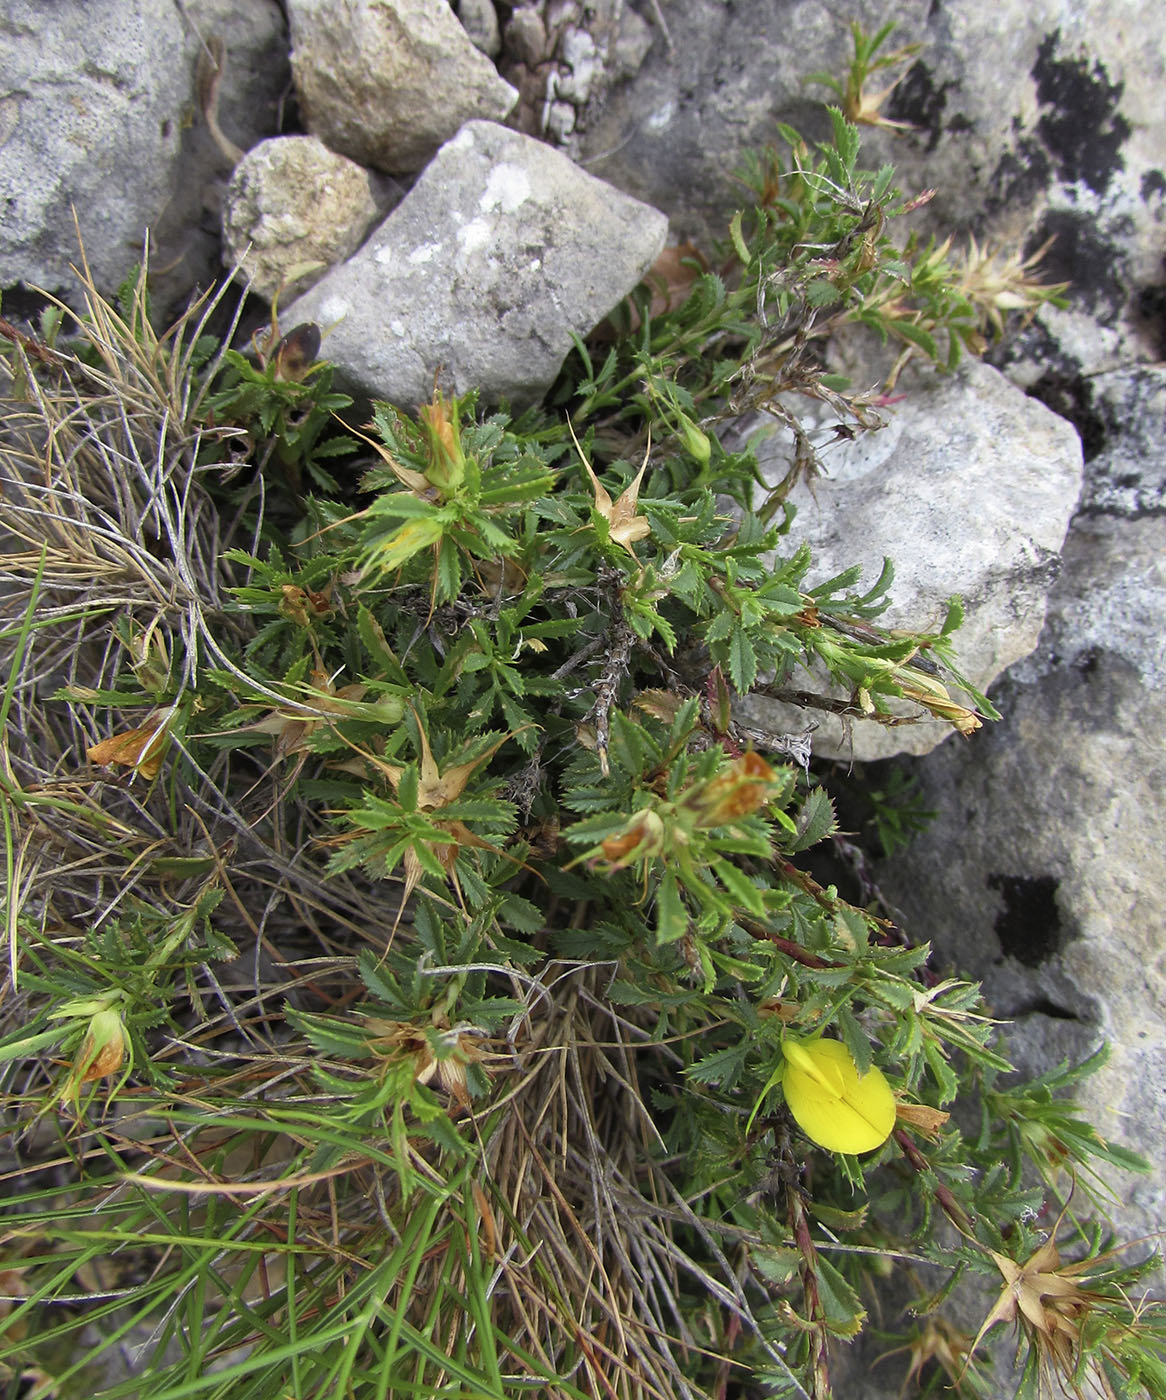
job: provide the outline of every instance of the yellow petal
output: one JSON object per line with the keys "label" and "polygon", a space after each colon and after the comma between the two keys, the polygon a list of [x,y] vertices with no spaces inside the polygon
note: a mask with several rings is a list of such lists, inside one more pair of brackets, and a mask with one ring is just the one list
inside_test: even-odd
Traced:
{"label": "yellow petal", "polygon": [[782,1048],[787,1062],[782,1084],[787,1104],[802,1131],[816,1144],[833,1152],[856,1154],[874,1151],[887,1139],[895,1123],[896,1109],[894,1097],[882,1072],[873,1066],[861,1077],[852,1056],[842,1042],[820,1039],[806,1042],[785,1041]]}

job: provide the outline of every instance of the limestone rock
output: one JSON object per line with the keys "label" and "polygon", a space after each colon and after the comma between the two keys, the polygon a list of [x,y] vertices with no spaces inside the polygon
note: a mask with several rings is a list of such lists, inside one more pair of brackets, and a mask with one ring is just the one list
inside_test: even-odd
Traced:
{"label": "limestone rock", "polygon": [[314,320],[329,330],[328,352],[349,384],[363,394],[410,406],[429,399],[436,372],[440,383],[459,392],[479,386],[488,398],[528,404],[545,392],[571,345],[571,332],[586,333],[638,282],[662,248],[667,228],[665,217],[582,172],[567,157],[532,139],[490,123],[472,122],[441,149],[409,194],[352,259],[337,268],[287,310],[287,320]]}
{"label": "limestone rock", "polygon": [[492,59],[496,57],[501,49],[501,31],[497,13],[491,0],[458,0],[456,7],[458,18],[475,47]]}
{"label": "limestone rock", "polygon": [[356,249],[381,210],[371,172],[345,157],[330,151],[316,137],[292,136],[268,139],[253,148],[236,167],[225,197],[223,211],[224,260],[231,268],[246,254],[242,269],[253,290],[270,301],[282,288],[285,298],[304,291]]}
{"label": "limestone rock", "polygon": [[291,61],[297,90],[308,128],[331,148],[365,165],[391,173],[416,172],[469,118],[503,119],[513,107],[518,94],[498,75],[492,63],[474,45],[445,0],[290,0],[288,7],[293,47]]}
{"label": "limestone rock", "polygon": [[519,102],[510,122],[518,129],[550,141],[577,158],[588,112],[602,113],[609,87],[635,76],[654,40],[650,25],[624,0],[550,0],[543,4],[522,3],[515,8],[505,26],[499,71],[518,88]]}
{"label": "limestone rock", "polygon": [[550,56],[551,49],[549,45],[545,22],[540,11],[535,6],[523,5],[514,9],[506,25],[505,36],[508,48],[520,62],[532,68],[542,62]]}
{"label": "limestone rock", "polygon": [[153,234],[154,299],[162,306],[183,300],[196,283],[208,283],[218,266],[217,218],[204,228],[202,218],[212,183],[223,173],[223,160],[196,114],[195,65],[200,47],[212,36],[222,39],[228,57],[220,89],[222,125],[244,147],[274,130],[278,93],[286,83],[285,41],[279,8],[266,0],[191,0],[182,8],[167,0],[55,0],[49,19],[39,0],[8,0],[0,26],[0,70],[4,75],[0,107],[0,186],[6,201],[0,228],[0,286],[23,281],[74,296],[71,266],[79,261],[73,209],[98,289],[110,294],[140,259],[146,230]]}
{"label": "limestone rock", "polygon": [[[954,376],[915,380],[904,402],[886,410],[887,427],[832,446],[823,454],[829,475],[795,487],[790,498],[799,509],[788,539],[790,548],[808,542],[816,561],[810,585],[859,563],[872,584],[888,556],[896,567],[891,606],[879,624],[920,630],[939,625],[947,597],[962,595],[967,619],[955,639],[961,669],[977,687],[985,691],[1003,670],[1036,647],[1064,536],[1081,487],[1081,446],[1072,426],[1023,394],[990,367],[972,361]],[[808,717],[818,722],[812,745],[820,756],[870,759],[900,753],[925,753],[954,731],[934,718],[893,728],[857,721],[847,730],[834,714],[790,710],[756,695],[742,707],[752,723],[780,731],[802,731]],[[780,436],[765,441],[758,455],[766,479],[777,484],[789,468]]]}
{"label": "limestone rock", "polygon": [[[5,217],[0,223],[0,281],[23,280],[54,288],[72,281],[68,265],[79,260],[71,208],[77,211],[90,265],[103,286],[115,285],[140,256],[143,233],[165,204],[181,137],[171,85],[184,64],[184,35],[177,10],[159,0],[140,0],[128,5],[109,0],[61,5],[52,24],[46,24],[43,8],[33,0],[12,0],[0,31],[0,68],[4,73],[5,94],[0,102],[0,186],[5,192]],[[135,179],[123,182],[117,172],[133,169]]]}
{"label": "limestone rock", "polygon": [[[883,892],[904,911],[911,933],[934,940],[944,960],[981,979],[993,1011],[1018,1021],[1012,1044],[1024,1067],[1037,1073],[1065,1056],[1081,1059],[1104,1038],[1112,1045],[1112,1061],[1084,1090],[1085,1113],[1101,1131],[1160,1164],[1166,1155],[1166,927],[1162,890],[1166,877],[1159,818],[1166,793],[1166,670],[1161,635],[1166,608],[1166,523],[1159,510],[1090,508],[1074,519],[1038,649],[1008,675],[1000,696],[1004,719],[963,745],[949,745],[913,765],[927,806],[940,809],[938,820],[879,872]],[[1157,418],[1114,422],[1099,460],[1106,475],[1159,486],[1166,471],[1166,435],[1160,407],[1166,392],[1166,372],[1144,368],[1123,375],[1103,392],[1111,410],[1156,392]],[[1116,1221],[1130,1238],[1159,1229],[1166,1207],[1166,1184],[1160,1171],[1154,1177],[1120,1179]]]}
{"label": "limestone rock", "polygon": [[[936,188],[934,202],[912,220],[937,231],[970,230],[980,238],[1035,248],[1056,234],[1046,262],[1050,280],[1073,279],[1073,305],[1109,325],[1137,319],[1139,293],[1162,295],[1161,225],[1166,207],[1160,116],[1166,49],[1147,32],[1143,0],[1033,0],[1001,10],[977,0],[944,0],[944,4],[901,6],[893,14],[898,26],[882,52],[916,41],[923,47],[900,69],[874,75],[868,87],[876,93],[903,74],[882,113],[914,128],[898,134],[863,128],[862,165],[873,170],[890,161],[905,192]],[[677,0],[665,8],[669,43],[655,43],[634,83],[613,89],[587,115],[579,156],[594,173],[667,212],[675,235],[703,244],[722,237],[741,194],[732,177],[745,150],[778,142],[777,122],[787,121],[813,140],[829,136],[821,104],[831,93],[803,82],[807,72],[846,73],[852,51],[848,21],[857,17],[871,33],[887,16],[868,6],[829,7],[813,0]],[[1131,324],[1123,358],[1148,348]]]}

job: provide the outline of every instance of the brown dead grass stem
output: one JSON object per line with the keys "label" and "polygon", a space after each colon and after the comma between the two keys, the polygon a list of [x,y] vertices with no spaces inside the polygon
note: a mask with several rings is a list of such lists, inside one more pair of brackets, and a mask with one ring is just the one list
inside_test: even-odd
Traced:
{"label": "brown dead grass stem", "polygon": [[[62,338],[47,364],[31,360],[18,340],[0,361],[0,675],[12,678],[1,768],[6,798],[14,819],[16,860],[6,915],[10,969],[19,961],[13,942],[22,911],[40,929],[93,928],[137,900],[180,911],[208,875],[225,883],[245,943],[272,946],[272,938],[294,929],[291,946],[308,953],[328,947],[337,929],[378,928],[388,894],[341,879],[324,883],[313,847],[317,819],[293,803],[257,824],[256,813],[271,805],[272,790],[244,801],[256,781],[255,764],[224,754],[203,768],[174,739],[184,762],[168,763],[160,779],[93,765],[86,754],[118,721],[95,693],[116,688],[119,674],[137,668],[170,667],[169,708],[195,687],[201,667],[238,668],[249,632],[227,605],[235,577],[223,554],[234,545],[252,549],[262,524],[263,488],[229,510],[211,488],[237,429],[207,427],[197,414],[211,374],[194,351],[227,286],[194,306],[161,336],[148,322],[143,273],[124,316],[84,281],[84,311],[76,316],[61,304]],[[206,866],[197,877],[181,879],[173,862],[194,859]],[[125,728],[141,722],[142,709],[122,711]]]}
{"label": "brown dead grass stem", "polygon": [[[226,514],[208,462],[229,462],[229,430],[207,427],[197,412],[207,381],[192,352],[208,310],[198,306],[161,338],[149,328],[142,281],[123,315],[85,284],[86,310],[50,363],[32,363],[18,339],[0,360],[1,676],[9,676],[7,724],[0,756],[0,796],[12,842],[5,929],[10,977],[0,1000],[0,1034],[21,1024],[20,972],[50,949],[77,949],[110,922],[145,909],[153,919],[180,921],[208,888],[222,892],[215,925],[244,955],[188,972],[189,1020],[156,1037],[151,1052],[160,1070],[182,1065],[183,1080],[167,1099],[178,1121],[159,1134],[156,1096],[122,1097],[101,1128],[112,1152],[140,1170],[103,1188],[101,1210],[170,1185],[251,1213],[237,1238],[241,1249],[286,1237],[289,1192],[296,1192],[297,1247],[321,1261],[321,1293],[344,1294],[381,1253],[408,1238],[414,1209],[381,1151],[316,1168],[310,1142],[265,1108],[323,1109],[317,1058],[296,1047],[283,1003],[345,1007],[361,994],[353,950],[382,946],[401,903],[394,885],[353,872],[323,876],[323,817],[252,753],[228,749],[201,763],[175,731],[159,769],[98,767],[88,755],[107,735],[147,730],[150,687],[156,685],[155,713],[177,713],[207,667],[241,671],[250,622],[230,609],[231,547],[254,551],[263,516],[261,493]],[[437,1222],[401,1310],[419,1330],[464,1345],[477,1324],[467,1313],[470,1220],[489,1279],[490,1320],[512,1366],[558,1377],[574,1393],[647,1400],[706,1395],[694,1376],[732,1368],[720,1339],[748,1334],[783,1368],[752,1308],[764,1295],[745,1287],[749,1266],[731,1229],[708,1222],[674,1188],[644,1082],[678,1074],[680,1061],[608,1000],[611,968],[550,962],[530,985],[511,982],[526,1007],[494,1054],[493,1090],[458,1127],[477,1134],[481,1158],[472,1197]],[[39,1114],[23,1133],[26,1167],[49,1176],[95,1150],[84,1137],[62,1154],[68,1133]],[[56,1067],[42,1059],[7,1080],[9,1109],[51,1100]],[[437,1147],[408,1143],[414,1172],[436,1190],[448,1166]],[[107,696],[133,671],[145,700],[120,714]],[[255,1127],[207,1128],[223,1112],[252,1116]]]}

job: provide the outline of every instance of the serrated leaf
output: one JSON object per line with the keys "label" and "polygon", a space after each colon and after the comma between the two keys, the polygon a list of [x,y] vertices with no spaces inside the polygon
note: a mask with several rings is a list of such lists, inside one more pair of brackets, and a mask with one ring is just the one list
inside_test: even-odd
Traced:
{"label": "serrated leaf", "polygon": [[451,540],[446,538],[441,540],[438,550],[434,580],[434,595],[437,602],[451,602],[456,599],[460,591],[462,582],[462,573],[461,562],[458,550]]}
{"label": "serrated leaf", "polygon": [[738,1083],[752,1047],[747,1039],[736,1044],[703,1056],[685,1070],[686,1078],[698,1083],[719,1085],[723,1090],[730,1090]]}
{"label": "serrated leaf", "polygon": [[759,918],[765,916],[765,908],[761,890],[729,861],[716,861],[713,868],[718,879],[738,907]]}
{"label": "serrated leaf", "polygon": [[924,1037],[922,1044],[922,1052],[930,1073],[938,1088],[938,1102],[941,1106],[954,1100],[959,1090],[959,1079],[944,1055],[940,1044],[929,1037]]}
{"label": "serrated leaf", "polygon": [[963,625],[965,614],[963,599],[961,595],[952,595],[947,601],[947,609],[940,633],[944,637],[950,636]]}
{"label": "serrated leaf", "polygon": [[872,1065],[872,1050],[868,1037],[851,1010],[848,1003],[844,1002],[837,1008],[836,1021],[839,1031],[860,1075],[865,1075]]}
{"label": "serrated leaf", "polygon": [[800,1253],[794,1248],[783,1249],[770,1246],[754,1246],[750,1251],[750,1257],[763,1277],[771,1283],[777,1285],[785,1285],[795,1278],[802,1261]]}
{"label": "serrated leaf", "polygon": [[674,942],[688,934],[690,922],[688,912],[680,895],[675,876],[670,872],[666,872],[658,885],[655,898],[656,930],[657,942],[662,945]]}
{"label": "serrated leaf", "polygon": [[735,690],[741,695],[747,694],[752,688],[756,680],[758,668],[756,652],[752,642],[745,629],[738,625],[733,628],[729,641],[728,660],[729,678]]}
{"label": "serrated leaf", "polygon": [[797,838],[791,849],[795,853],[806,850],[835,830],[836,820],[832,801],[824,789],[819,787],[812,790],[799,809],[797,817]]}
{"label": "serrated leaf", "polygon": [[498,909],[497,916],[499,921],[527,933],[535,933],[542,929],[546,921],[546,915],[542,909],[530,901],[516,894],[508,893]]}
{"label": "serrated leaf", "polygon": [[847,1338],[857,1336],[866,1317],[857,1295],[841,1274],[822,1254],[818,1254],[815,1261],[815,1272],[819,1296],[825,1316],[826,1327],[831,1334]]}

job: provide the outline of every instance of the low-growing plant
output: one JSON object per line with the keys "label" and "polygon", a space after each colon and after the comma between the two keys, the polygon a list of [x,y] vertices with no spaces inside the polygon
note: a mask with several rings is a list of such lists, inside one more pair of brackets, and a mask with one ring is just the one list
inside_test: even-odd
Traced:
{"label": "low-growing plant", "polygon": [[[995,711],[955,670],[956,599],[940,629],[890,633],[878,625],[893,575],[817,579],[807,550],[788,548],[786,487],[766,494],[751,450],[725,447],[721,427],[748,408],[766,409],[794,435],[790,479],[818,468],[796,395],[825,402],[846,434],[877,426],[879,403],[826,373],[819,348],[828,336],[865,327],[944,367],[980,345],[1005,308],[1048,298],[1022,263],[983,301],[940,248],[894,234],[909,209],[889,171],[862,171],[855,127],[832,111],[832,141],[813,150],[794,133],[748,168],[752,205],[733,220],[715,272],[697,260],[638,292],[600,337],[580,342],[545,404],[522,415],[439,392],[416,415],[379,403],[365,429],[345,428],[311,328],[271,335],[259,359],[206,344],[198,309],[165,336],[98,299],[41,337],[4,324],[1,524],[9,540],[0,798],[7,865],[2,1061],[8,1130],[0,1368],[31,1396],[276,1397],[690,1396],[831,1394],[831,1351],[857,1338],[888,1273],[904,1279],[919,1324],[884,1344],[908,1351],[911,1378],[992,1394],[980,1343],[995,1322],[1017,1323],[1024,1395],[1048,1378],[1075,1394],[1162,1395],[1166,1317],[1137,1290],[1153,1259],[1125,1261],[1067,1201],[1101,1196],[1111,1171],[1145,1166],[1078,1118],[1067,1094],[1089,1066],[1020,1084],[976,987],[938,969],[927,945],[809,874],[804,854],[836,831],[832,799],[787,734],[740,729],[734,701],[756,689],[877,723],[938,715],[967,737]],[[1000,1292],[974,1337],[947,1310],[964,1280],[979,1275]],[[884,842],[907,835],[904,792],[872,796]],[[356,505],[319,464],[344,454],[364,472]],[[811,662],[835,682],[832,694],[806,690]]]}

